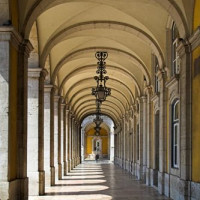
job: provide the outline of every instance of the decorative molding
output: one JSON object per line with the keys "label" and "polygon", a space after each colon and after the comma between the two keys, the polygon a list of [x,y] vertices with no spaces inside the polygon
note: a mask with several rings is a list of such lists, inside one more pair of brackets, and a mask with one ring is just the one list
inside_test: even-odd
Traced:
{"label": "decorative molding", "polygon": [[59,100],[60,96],[56,95],[54,95],[54,102],[58,102]]}
{"label": "decorative molding", "polygon": [[42,70],[42,68],[28,68],[28,77],[31,78],[39,78]]}
{"label": "decorative molding", "polygon": [[49,85],[44,85],[44,93],[48,93],[49,92],[50,93],[53,87],[53,85],[47,84]]}
{"label": "decorative molding", "polygon": [[170,81],[166,82],[165,86],[166,86],[167,89],[168,87],[169,101],[172,102],[173,102],[174,99],[179,98],[179,77],[177,76],[175,77],[173,77]]}
{"label": "decorative molding", "polygon": [[155,114],[159,109],[160,107],[159,94],[155,94],[151,99],[152,103],[153,101],[154,110],[153,110]]}

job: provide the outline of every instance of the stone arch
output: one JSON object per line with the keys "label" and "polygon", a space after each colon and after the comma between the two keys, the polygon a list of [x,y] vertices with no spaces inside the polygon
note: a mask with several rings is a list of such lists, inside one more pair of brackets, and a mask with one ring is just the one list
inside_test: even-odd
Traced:
{"label": "stone arch", "polygon": [[143,73],[146,78],[148,86],[150,83],[150,75],[147,68],[141,60],[134,55],[131,54],[131,53],[124,51],[120,49],[104,47],[90,47],[88,48],[80,49],[71,53],[68,55],[67,55],[62,59],[59,62],[55,68],[54,71],[52,75],[52,83],[54,84],[58,71],[61,69],[64,64],[72,58],[76,56],[81,55],[84,53],[91,52],[91,51],[96,52],[97,50],[100,51],[108,51],[110,53],[116,53],[121,54],[127,57],[133,61],[134,62],[135,62],[138,67],[141,68],[141,69]]}
{"label": "stone arch", "polygon": [[[91,64],[93,65],[88,65],[80,67],[81,68],[76,69],[70,73],[65,77],[60,85],[59,90],[59,94],[61,94],[61,91],[64,85],[70,77],[71,77],[77,72],[85,71],[87,69],[93,69],[95,65]],[[132,78],[133,81],[137,89],[139,96],[141,93],[141,89],[138,83],[137,82],[136,78],[131,74],[128,70],[124,69],[123,70],[119,67],[111,65],[105,65],[111,69],[116,69],[121,72],[125,74],[127,75],[125,76]]]}
{"label": "stone arch", "polygon": [[[60,4],[67,2],[69,2],[72,0],[66,0],[56,1],[56,2],[52,0],[43,0],[41,1],[37,0],[28,12],[22,26],[22,32],[26,39],[27,38],[28,38],[32,26],[34,22],[42,13],[48,9]],[[164,8],[172,17],[178,26],[179,32],[181,33],[181,37],[183,38],[188,35],[189,32],[185,18],[177,4],[172,0],[167,1],[153,0],[156,2]]]}
{"label": "stone arch", "polygon": [[158,58],[159,64],[160,66],[164,66],[164,58],[163,53],[157,41],[151,36],[142,30],[132,25],[124,23],[113,21],[91,21],[93,22],[88,21],[83,23],[76,24],[66,28],[59,32],[55,35],[50,38],[45,46],[41,56],[41,65],[43,66],[47,56],[51,50],[55,45],[56,44],[62,41],[62,39],[66,37],[66,35],[69,35],[77,31],[77,28],[79,31],[83,30],[87,30],[100,28],[118,30],[123,30],[134,35],[137,35],[137,37],[149,44],[152,51],[155,51],[155,53]]}
{"label": "stone arch", "polygon": [[[111,95],[108,97],[116,100],[117,100],[117,102],[123,107],[121,108],[122,114],[124,112],[125,114],[125,107],[121,101],[117,98]],[[71,109],[74,110],[75,105],[77,104],[80,99],[76,100],[78,101],[75,101]],[[82,99],[86,97],[91,97],[91,94],[87,94],[83,96],[80,98]],[[124,111],[122,111],[122,110],[123,110]]]}

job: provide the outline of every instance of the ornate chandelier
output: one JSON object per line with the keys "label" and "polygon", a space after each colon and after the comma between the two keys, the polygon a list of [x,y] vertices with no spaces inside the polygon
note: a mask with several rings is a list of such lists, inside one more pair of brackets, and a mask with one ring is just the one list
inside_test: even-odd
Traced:
{"label": "ornate chandelier", "polygon": [[109,77],[104,75],[107,73],[106,68],[106,64],[105,60],[108,56],[108,53],[106,52],[96,52],[95,56],[98,60],[97,65],[97,69],[96,73],[100,76],[95,76],[94,79],[96,80],[97,84],[96,88],[92,88],[92,96],[93,94],[96,98],[96,117],[94,120],[94,122],[96,126],[94,129],[95,129],[95,135],[97,136],[101,135],[100,134],[101,127],[100,126],[103,121],[100,116],[101,114],[101,105],[103,101],[105,101],[107,96],[111,95],[111,89],[106,87],[106,82],[109,78]]}
{"label": "ornate chandelier", "polygon": [[108,53],[106,52],[97,52],[95,55],[98,60],[97,65],[97,69],[96,73],[100,75],[93,78],[95,79],[97,83],[97,87],[96,88],[92,88],[92,95],[95,95],[96,99],[101,102],[105,101],[107,96],[109,96],[111,93],[111,89],[106,87],[106,81],[110,78],[107,76],[103,76],[107,73],[106,68],[106,64],[105,60],[108,56]]}

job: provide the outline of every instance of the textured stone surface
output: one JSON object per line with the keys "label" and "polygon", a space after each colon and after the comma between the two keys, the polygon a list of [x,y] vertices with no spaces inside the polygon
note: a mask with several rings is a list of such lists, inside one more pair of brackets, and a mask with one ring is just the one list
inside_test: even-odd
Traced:
{"label": "textured stone surface", "polygon": [[193,200],[200,199],[200,183],[192,182],[191,183],[191,199]]}

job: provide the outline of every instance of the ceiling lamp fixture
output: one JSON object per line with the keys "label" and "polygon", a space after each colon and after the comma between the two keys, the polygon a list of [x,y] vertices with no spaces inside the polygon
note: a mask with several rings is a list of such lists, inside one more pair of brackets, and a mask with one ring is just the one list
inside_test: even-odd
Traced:
{"label": "ceiling lamp fixture", "polygon": [[107,96],[111,95],[111,89],[106,87],[106,81],[110,78],[107,76],[103,76],[107,73],[106,68],[106,64],[105,60],[108,56],[108,53],[106,52],[96,52],[95,56],[98,60],[97,65],[97,69],[96,73],[100,75],[93,78],[95,79],[97,83],[97,87],[96,88],[92,88],[92,95],[95,95],[96,99],[100,102],[101,102],[105,101]]}
{"label": "ceiling lamp fixture", "polygon": [[100,117],[101,115],[101,105],[103,101],[105,101],[107,96],[111,95],[111,89],[106,87],[106,82],[109,78],[109,77],[104,75],[107,73],[106,68],[106,64],[105,60],[108,56],[108,53],[106,52],[96,52],[95,56],[98,60],[97,65],[97,69],[96,73],[100,76],[95,76],[94,79],[96,80],[97,84],[96,88],[92,88],[92,96],[93,94],[96,98],[96,117],[94,120],[94,122],[96,126],[94,129],[95,129],[95,135],[97,136],[101,135],[100,134],[101,127],[100,126],[103,121],[104,120]]}

